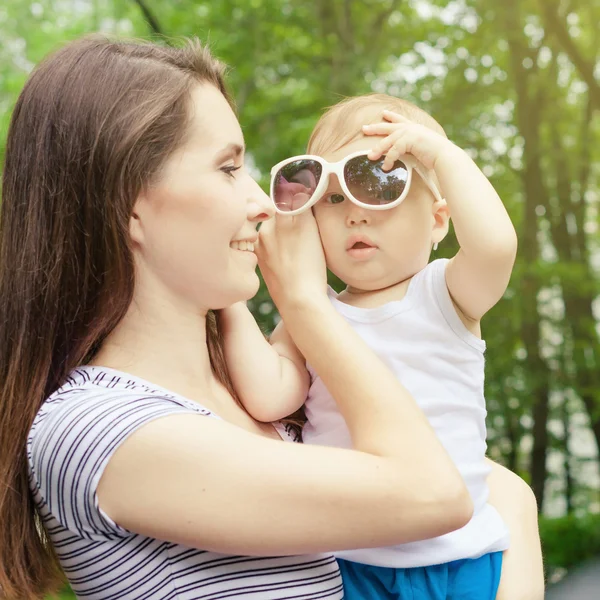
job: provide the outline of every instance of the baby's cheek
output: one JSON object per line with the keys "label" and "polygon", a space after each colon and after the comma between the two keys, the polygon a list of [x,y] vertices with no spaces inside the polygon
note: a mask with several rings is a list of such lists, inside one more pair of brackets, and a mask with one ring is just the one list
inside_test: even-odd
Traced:
{"label": "baby's cheek", "polygon": [[335,248],[336,244],[336,239],[340,236],[336,236],[335,232],[335,228],[330,227],[326,220],[321,220],[316,217],[316,220],[322,244],[325,251],[327,253],[331,251]]}

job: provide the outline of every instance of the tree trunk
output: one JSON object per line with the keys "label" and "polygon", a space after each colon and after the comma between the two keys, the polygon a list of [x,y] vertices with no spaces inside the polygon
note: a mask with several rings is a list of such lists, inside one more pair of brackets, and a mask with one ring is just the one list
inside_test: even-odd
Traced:
{"label": "tree trunk", "polygon": [[524,168],[522,174],[524,197],[524,210],[523,229],[520,236],[525,269],[522,281],[522,339],[527,354],[528,382],[531,392],[533,425],[532,429],[533,443],[530,470],[532,488],[537,499],[539,510],[543,510],[547,472],[548,433],[547,426],[549,411],[548,403],[550,372],[540,353],[540,321],[538,309],[538,296],[542,286],[535,267],[540,254],[537,239],[538,227],[536,208],[548,194],[544,184],[540,160],[540,124],[542,109],[541,97],[532,96],[534,69],[527,70],[522,67],[527,54],[527,42],[524,38],[523,27],[519,17],[519,7],[516,0],[508,0],[500,9],[509,48],[511,69],[516,91],[516,114],[519,130],[524,139]]}

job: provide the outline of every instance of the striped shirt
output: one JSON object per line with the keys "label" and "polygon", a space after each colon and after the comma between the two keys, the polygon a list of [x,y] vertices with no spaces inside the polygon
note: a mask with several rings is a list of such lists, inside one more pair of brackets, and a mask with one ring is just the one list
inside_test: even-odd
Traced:
{"label": "striped shirt", "polygon": [[105,368],[83,367],[74,371],[64,385],[46,400],[37,414],[28,436],[27,447],[31,488],[37,508],[67,577],[78,598],[97,600],[162,600],[223,599],[268,600],[296,599],[300,600],[339,599],[343,597],[341,579],[333,556],[324,554],[287,557],[250,557],[225,555],[196,549],[132,533],[117,524],[99,507],[96,491],[103,471],[114,452],[129,435],[145,424],[162,416],[187,413],[219,418],[199,404],[127,374]]}

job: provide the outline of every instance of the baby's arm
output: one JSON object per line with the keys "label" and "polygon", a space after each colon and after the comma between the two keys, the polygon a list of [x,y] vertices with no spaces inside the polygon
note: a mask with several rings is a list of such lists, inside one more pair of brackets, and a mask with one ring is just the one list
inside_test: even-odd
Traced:
{"label": "baby's arm", "polygon": [[510,548],[504,552],[501,580],[496,600],[542,600],[544,596],[544,580],[543,563],[538,524],[538,517],[536,501],[531,488],[518,476],[504,467],[489,461],[492,468],[488,481],[490,492],[489,503],[497,509],[510,531]]}
{"label": "baby's arm", "polygon": [[[386,154],[384,168],[392,166],[395,160],[403,154],[413,154],[426,168],[434,170],[447,203],[454,226],[460,249],[446,269],[446,279],[449,291],[455,304],[466,319],[476,322],[502,297],[508,284],[516,256],[517,246],[517,237],[509,216],[500,198],[491,184],[474,162],[463,150],[438,133],[392,112],[385,111],[383,117],[390,122],[371,125],[365,129],[365,133],[371,135],[388,135],[385,139],[377,143],[369,157],[375,159]],[[433,236],[443,237],[445,223],[439,222],[433,232]]]}
{"label": "baby's arm", "polygon": [[293,343],[282,322],[278,324],[271,337],[271,343],[266,340],[252,315],[244,303],[238,303],[221,311],[221,324],[224,341],[224,352],[230,375],[239,398],[250,415],[258,421],[272,422],[288,416],[302,406],[308,393],[309,378],[304,359]]}
{"label": "baby's arm", "polygon": [[446,281],[451,297],[464,316],[473,321],[477,321],[501,299],[509,282],[517,251],[517,236],[509,216],[500,198],[491,184],[470,157],[462,150],[455,146],[455,150],[437,163],[435,171],[446,196],[460,249],[448,265],[446,271]]}

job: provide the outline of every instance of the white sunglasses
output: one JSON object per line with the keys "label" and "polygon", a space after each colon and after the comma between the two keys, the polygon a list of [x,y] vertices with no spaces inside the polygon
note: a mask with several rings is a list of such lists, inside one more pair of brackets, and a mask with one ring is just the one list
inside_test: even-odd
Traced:
{"label": "white sunglasses", "polygon": [[357,205],[370,210],[387,210],[398,206],[405,198],[409,192],[413,170],[417,172],[428,187],[437,201],[443,201],[442,195],[429,173],[414,157],[407,155],[396,161],[390,170],[383,171],[384,156],[375,161],[368,159],[368,151],[360,151],[349,155],[337,162],[331,163],[318,156],[310,155],[295,156],[282,161],[273,167],[271,171],[270,197],[278,214],[297,215],[312,207],[326,191],[330,174],[335,174],[346,197]]}

